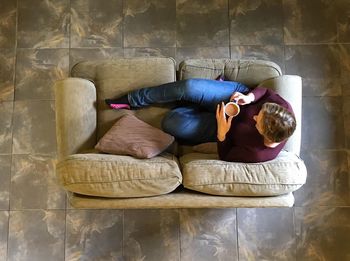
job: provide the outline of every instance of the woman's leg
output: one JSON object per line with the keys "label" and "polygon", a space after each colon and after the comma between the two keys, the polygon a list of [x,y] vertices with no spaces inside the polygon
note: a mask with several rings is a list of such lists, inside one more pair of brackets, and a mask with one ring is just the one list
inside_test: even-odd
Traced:
{"label": "woman's leg", "polygon": [[195,103],[204,108],[210,111],[215,111],[217,104],[222,101],[227,102],[233,93],[237,91],[238,92],[245,93],[249,92],[249,88],[240,83],[229,81],[220,81],[205,79],[189,79],[165,84],[158,86],[139,89],[128,93],[128,99],[131,107],[138,108],[158,103],[165,103],[177,101],[183,101]]}
{"label": "woman's leg", "polygon": [[163,119],[162,124],[162,129],[166,132],[174,136],[179,142],[191,145],[207,142],[211,142],[216,141],[217,127],[215,114],[211,112],[206,111],[202,111],[196,106],[188,106],[186,107],[179,107],[170,111]]}

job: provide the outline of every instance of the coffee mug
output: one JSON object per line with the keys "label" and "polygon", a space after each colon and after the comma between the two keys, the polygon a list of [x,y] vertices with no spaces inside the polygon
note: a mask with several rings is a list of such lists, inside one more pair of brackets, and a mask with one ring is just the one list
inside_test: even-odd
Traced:
{"label": "coffee mug", "polygon": [[228,102],[225,106],[224,111],[225,109],[225,114],[228,116],[232,116],[234,117],[238,115],[240,111],[240,107],[239,106],[236,102],[232,101],[230,102]]}

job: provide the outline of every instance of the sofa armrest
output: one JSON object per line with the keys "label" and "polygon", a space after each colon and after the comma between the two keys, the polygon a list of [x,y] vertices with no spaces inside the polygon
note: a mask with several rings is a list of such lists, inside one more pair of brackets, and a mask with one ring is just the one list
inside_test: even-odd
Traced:
{"label": "sofa armrest", "polygon": [[55,82],[56,108],[56,127],[58,159],[61,159],[71,154],[74,154],[84,150],[92,149],[96,143],[96,90],[94,84],[87,80],[79,78],[67,78],[67,79]]}
{"label": "sofa armrest", "polygon": [[281,76],[266,80],[259,84],[259,86],[270,88],[274,90],[282,97],[290,103],[294,111],[297,123],[296,129],[294,133],[288,140],[284,148],[285,150],[293,152],[298,155],[300,154],[301,138],[302,109],[302,79],[300,76],[292,75],[283,75]]}

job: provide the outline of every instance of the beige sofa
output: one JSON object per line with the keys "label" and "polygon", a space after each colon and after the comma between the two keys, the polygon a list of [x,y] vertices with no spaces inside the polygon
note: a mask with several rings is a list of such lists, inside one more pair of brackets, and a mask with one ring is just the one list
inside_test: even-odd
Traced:
{"label": "beige sofa", "polygon": [[[72,77],[55,83],[58,162],[56,169],[57,176],[68,193],[69,200],[72,206],[78,208],[224,208],[247,207],[291,207],[294,203],[294,197],[292,193],[303,185],[306,179],[306,167],[299,157],[301,134],[301,109],[302,85],[300,76],[282,75],[280,67],[274,63],[266,61],[248,61],[224,59],[191,59],[182,61],[177,72],[174,58],[133,58],[79,63],[72,68]],[[178,79],[199,78],[214,79],[223,72],[226,79],[241,82],[251,87],[261,85],[275,90],[292,104],[297,118],[297,129],[286,145],[284,149],[276,159],[268,162],[251,164],[219,161],[217,154],[198,150],[194,152],[192,147],[179,146],[175,143],[165,152],[151,159],[137,159],[131,156],[114,155],[99,153],[93,149],[99,139],[107,132],[116,121],[126,113],[130,113],[155,127],[160,128],[161,120],[165,113],[169,110],[169,106],[154,106],[134,111],[120,110],[110,110],[104,103],[104,99],[119,96],[133,89],[157,85]]]}

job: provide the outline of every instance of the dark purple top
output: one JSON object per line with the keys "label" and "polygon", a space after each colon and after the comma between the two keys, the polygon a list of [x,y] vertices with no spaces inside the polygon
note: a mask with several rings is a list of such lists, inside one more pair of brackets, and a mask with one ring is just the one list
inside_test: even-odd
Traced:
{"label": "dark purple top", "polygon": [[279,153],[285,145],[286,141],[282,142],[274,148],[265,147],[263,137],[255,127],[256,123],[253,117],[258,114],[264,103],[271,102],[281,105],[294,115],[291,105],[275,92],[269,89],[258,87],[251,91],[255,97],[255,101],[249,104],[240,106],[241,111],[237,117],[233,118],[230,130],[228,132],[224,141],[222,142],[218,141],[218,153],[221,160],[233,162],[245,162],[247,163],[262,162],[274,159]]}

